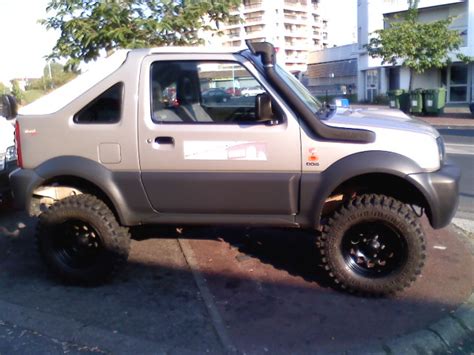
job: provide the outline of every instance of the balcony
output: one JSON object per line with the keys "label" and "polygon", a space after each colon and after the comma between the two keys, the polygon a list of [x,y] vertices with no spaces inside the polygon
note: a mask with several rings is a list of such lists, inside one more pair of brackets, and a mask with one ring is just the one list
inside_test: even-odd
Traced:
{"label": "balcony", "polygon": [[299,38],[303,38],[301,39],[307,38],[308,34],[308,31],[304,30],[285,30],[285,37]]}
{"label": "balcony", "polygon": [[290,14],[285,14],[284,17],[284,22],[286,23],[297,24],[306,23],[307,21],[307,17],[305,16],[301,16]]}
{"label": "balcony", "polygon": [[262,2],[256,2],[258,3],[253,3],[246,5],[244,5],[244,12],[249,12],[254,11],[262,7]]}
{"label": "balcony", "polygon": [[307,5],[305,4],[303,4],[298,1],[285,0],[284,3],[284,8],[290,9],[296,11],[302,12],[306,12],[307,10]]}
{"label": "balcony", "polygon": [[263,22],[263,16],[259,16],[261,17],[254,17],[248,18],[248,16],[245,20],[245,23],[256,23]]}
{"label": "balcony", "polygon": [[307,50],[310,47],[307,42],[286,42],[285,44],[285,48],[286,50],[303,51]]}

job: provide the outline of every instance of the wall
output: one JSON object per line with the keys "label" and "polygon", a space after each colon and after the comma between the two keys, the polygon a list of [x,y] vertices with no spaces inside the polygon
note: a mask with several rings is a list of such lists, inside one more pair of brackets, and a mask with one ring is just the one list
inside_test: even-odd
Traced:
{"label": "wall", "polygon": [[358,44],[350,44],[348,45],[328,48],[323,50],[319,50],[310,52],[308,58],[308,65],[319,63],[339,61],[350,59],[357,59]]}

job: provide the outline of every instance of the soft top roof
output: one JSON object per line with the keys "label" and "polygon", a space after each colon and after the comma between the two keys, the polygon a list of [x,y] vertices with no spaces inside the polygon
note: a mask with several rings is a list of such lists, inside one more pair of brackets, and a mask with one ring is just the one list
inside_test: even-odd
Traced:
{"label": "soft top roof", "polygon": [[61,87],[42,97],[30,104],[19,109],[19,115],[44,115],[56,112],[69,103],[91,88],[99,82],[117,70],[125,61],[129,53],[140,56],[140,54],[144,56],[151,54],[168,53],[197,53],[204,54],[208,53],[227,54],[237,53],[241,52],[244,48],[220,47],[162,47],[130,50],[126,49],[119,50],[109,57],[99,60],[95,63],[85,72]]}
{"label": "soft top roof", "polygon": [[128,54],[129,50],[119,50],[109,57],[99,61],[92,66],[89,70],[64,85],[30,104],[19,109],[19,115],[43,115],[56,112],[88,90],[118,69],[124,62]]}

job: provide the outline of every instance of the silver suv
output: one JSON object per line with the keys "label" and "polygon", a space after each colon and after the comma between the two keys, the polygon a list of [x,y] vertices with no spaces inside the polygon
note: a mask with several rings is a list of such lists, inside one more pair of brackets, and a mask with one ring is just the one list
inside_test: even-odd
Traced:
{"label": "silver suv", "polygon": [[[184,48],[162,48],[118,51],[95,69],[21,110],[17,122],[18,151],[21,168],[12,174],[11,181],[17,205],[34,213],[40,211],[37,237],[40,253],[48,267],[63,279],[83,283],[96,283],[104,280],[125,263],[129,252],[130,236],[127,227],[145,224],[176,225],[241,225],[303,228],[315,231],[315,247],[320,249],[327,272],[339,286],[353,292],[377,295],[393,293],[409,285],[421,271],[425,257],[425,236],[418,219],[424,210],[433,228],[440,228],[449,224],[457,206],[459,169],[445,161],[443,141],[436,130],[397,111],[347,111],[339,113],[315,100],[295,77],[276,64],[274,47],[268,43],[252,43],[248,49],[236,52],[218,52],[208,49]],[[203,94],[214,88],[233,93],[225,100],[203,100]],[[244,88],[261,87],[254,95],[241,95]]]}

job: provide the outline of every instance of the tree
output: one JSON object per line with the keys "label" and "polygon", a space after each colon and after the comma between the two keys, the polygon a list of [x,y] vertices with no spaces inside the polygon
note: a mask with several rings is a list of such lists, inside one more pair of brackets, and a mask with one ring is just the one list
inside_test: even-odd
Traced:
{"label": "tree", "polygon": [[240,4],[241,0],[210,0],[206,1],[198,0],[50,0],[46,10],[53,15],[40,21],[48,29],[60,30],[60,36],[49,58],[53,59],[63,57],[68,59],[68,65],[74,67],[82,61],[88,62],[97,58],[103,49],[108,53],[118,48],[134,48],[173,45],[191,45],[200,44],[204,41],[199,36],[199,30],[212,31],[219,28],[219,23],[231,21],[237,17],[230,14],[231,10]]}
{"label": "tree", "polygon": [[0,83],[0,95],[6,94],[10,93],[10,91],[8,87],[4,84],[1,81]]}
{"label": "tree", "polygon": [[20,87],[18,80],[11,80],[12,87],[11,94],[16,98],[17,102],[21,104],[24,98],[24,93],[22,89]]}
{"label": "tree", "polygon": [[77,71],[66,70],[65,66],[61,65],[61,63],[53,62],[46,65],[43,70],[43,77],[36,79],[30,79],[26,86],[26,90],[38,90],[47,91],[61,86],[73,79],[79,74]]}
{"label": "tree", "polygon": [[[431,68],[442,68],[448,65],[450,61],[449,56],[449,52],[454,52],[459,50],[462,40],[460,33],[456,30],[450,30],[449,27],[453,20],[453,17],[428,23],[420,23],[418,20],[418,0],[409,0],[409,9],[405,16],[401,21],[397,16],[394,20],[390,21],[387,28],[375,31],[375,37],[371,38],[369,42],[366,46],[368,53],[371,57],[380,57],[383,64],[388,63],[396,66],[398,58],[403,60],[403,65],[410,69],[410,74],[409,89],[412,90],[413,75],[413,71],[419,74]],[[466,62],[472,60],[461,54],[456,54],[459,59]]]}

